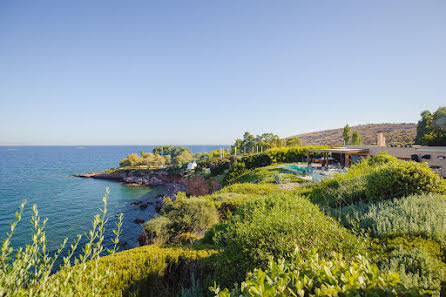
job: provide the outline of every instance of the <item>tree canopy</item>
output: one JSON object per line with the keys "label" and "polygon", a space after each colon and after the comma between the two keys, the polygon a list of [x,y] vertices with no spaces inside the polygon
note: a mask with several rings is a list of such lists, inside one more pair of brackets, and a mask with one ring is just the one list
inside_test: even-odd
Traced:
{"label": "tree canopy", "polygon": [[350,139],[351,129],[349,125],[347,124],[344,128],[343,135],[344,143],[347,144],[348,144],[348,143]]}
{"label": "tree canopy", "polygon": [[352,136],[352,140],[351,144],[354,145],[360,145],[362,142],[360,135],[358,131],[354,131],[356,132],[353,132]]}
{"label": "tree canopy", "polygon": [[245,132],[242,139],[236,139],[235,143],[232,147],[232,151],[237,150],[238,154],[247,154],[260,152],[268,149],[282,147],[288,147],[299,146],[301,143],[300,139],[296,137],[293,137],[285,139],[280,138],[279,136],[272,133],[264,133],[260,135],[253,135],[249,132]]}
{"label": "tree canopy", "polygon": [[441,146],[446,146],[446,107],[440,107],[433,113],[427,110],[424,111],[420,114],[421,118],[418,122],[417,130],[417,134],[415,140],[416,144],[424,145]]}

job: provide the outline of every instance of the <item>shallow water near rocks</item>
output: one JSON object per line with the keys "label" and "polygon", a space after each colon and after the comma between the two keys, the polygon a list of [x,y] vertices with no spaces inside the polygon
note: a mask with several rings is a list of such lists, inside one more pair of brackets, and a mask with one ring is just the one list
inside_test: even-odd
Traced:
{"label": "shallow water near rocks", "polygon": [[[108,248],[112,248],[111,240],[113,236],[112,230],[117,219],[114,215],[122,212],[124,215],[122,233],[120,240],[122,244],[121,250],[136,247],[138,234],[142,232],[142,226],[132,222],[137,218],[150,219],[156,215],[154,205],[149,205],[145,210],[136,205],[130,206],[131,202],[139,200],[146,201],[155,201],[157,195],[166,192],[164,187],[129,187],[114,181],[71,177],[67,175],[101,171],[114,167],[119,164],[119,160],[131,153],[143,151],[151,152],[154,146],[88,146],[84,148],[64,146],[27,146],[25,147],[0,147],[0,238],[5,238],[10,228],[9,223],[15,219],[14,215],[23,200],[27,198],[27,203],[22,220],[17,229],[12,241],[13,247],[22,246],[31,241],[31,205],[37,204],[40,216],[48,218],[46,233],[49,250],[55,250],[64,238],[68,237],[70,243],[77,234],[83,234],[89,230],[94,215],[99,213],[103,205],[102,198],[107,186],[110,190],[107,208],[110,218],[106,228],[104,245]],[[194,152],[209,152],[222,146],[187,146]]]}

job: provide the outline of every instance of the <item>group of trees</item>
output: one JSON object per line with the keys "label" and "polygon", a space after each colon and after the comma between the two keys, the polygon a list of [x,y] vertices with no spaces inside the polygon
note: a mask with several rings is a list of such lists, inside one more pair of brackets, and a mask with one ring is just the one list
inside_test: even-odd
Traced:
{"label": "group of trees", "polygon": [[429,112],[431,111],[426,110],[421,113],[421,118],[418,122],[417,130],[417,134],[415,140],[416,144],[424,145],[441,146],[446,146],[446,107],[440,107],[433,113]]}
{"label": "group of trees", "polygon": [[189,148],[180,146],[158,146],[153,149],[153,152],[155,155],[158,154],[164,157],[169,156],[170,156],[171,161],[171,165],[175,166],[176,167],[181,167],[185,164],[193,160],[195,157],[191,150]]}
{"label": "group of trees", "polygon": [[301,143],[300,139],[296,137],[292,137],[285,139],[280,138],[279,136],[272,133],[264,133],[260,135],[255,135],[255,136],[248,132],[245,132],[242,140],[237,138],[235,143],[232,147],[232,151],[234,153],[236,148],[238,154],[247,154],[261,152],[268,149],[282,147],[290,147],[299,146]]}
{"label": "group of trees", "polygon": [[124,158],[120,162],[120,167],[126,167],[132,166],[145,165],[151,167],[173,166],[180,168],[184,166],[187,163],[194,159],[194,155],[189,148],[178,146],[160,146],[153,149],[153,153],[147,153],[141,150],[140,155],[135,153],[131,154]]}
{"label": "group of trees", "polygon": [[[354,131],[352,135],[351,134],[351,129],[349,125],[347,124],[344,128],[343,135],[344,143],[345,145],[349,144],[356,145],[360,145],[362,142],[360,135],[358,131]],[[350,134],[351,136],[351,143],[350,140]]]}

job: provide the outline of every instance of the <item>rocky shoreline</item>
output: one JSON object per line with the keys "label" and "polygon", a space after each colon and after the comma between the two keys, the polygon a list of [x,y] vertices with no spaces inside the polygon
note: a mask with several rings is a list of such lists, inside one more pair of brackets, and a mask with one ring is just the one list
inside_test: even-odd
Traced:
{"label": "rocky shoreline", "polygon": [[179,192],[184,192],[188,195],[195,196],[200,196],[210,194],[221,188],[221,184],[214,180],[210,181],[205,179],[202,175],[193,175],[186,178],[183,172],[175,174],[169,174],[167,170],[159,170],[157,171],[150,171],[143,173],[139,172],[135,175],[132,171],[126,172],[114,172],[110,173],[102,172],[96,172],[84,174],[72,175],[70,176],[75,177],[101,179],[111,180],[123,183],[127,186],[137,187],[142,186],[147,186],[151,187],[160,186],[164,186],[168,188],[165,197],[169,197],[174,199],[175,195]]}
{"label": "rocky shoreline", "polygon": [[[145,210],[149,205],[154,205],[155,211],[159,213],[165,204],[164,197],[168,197],[174,200],[177,192],[184,192],[188,195],[193,196],[200,196],[210,194],[220,189],[223,186],[215,180],[207,180],[201,175],[193,175],[186,177],[183,172],[175,174],[169,174],[167,170],[156,170],[158,171],[137,172],[137,174],[131,171],[125,172],[111,172],[113,173],[99,172],[89,173],[85,174],[71,175],[73,177],[101,179],[111,180],[122,183],[131,187],[147,186],[151,187],[162,186],[166,187],[166,192],[157,196],[155,201],[133,201],[130,206],[138,207]],[[140,246],[150,244],[150,242],[144,230],[138,237],[138,242]],[[143,224],[146,220],[140,216],[133,221],[136,224]]]}

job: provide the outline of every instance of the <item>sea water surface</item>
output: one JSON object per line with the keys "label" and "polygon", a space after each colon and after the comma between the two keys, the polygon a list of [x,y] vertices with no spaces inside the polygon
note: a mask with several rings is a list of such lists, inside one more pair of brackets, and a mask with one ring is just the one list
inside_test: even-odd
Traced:
{"label": "sea water surface", "polygon": [[[106,170],[119,165],[119,160],[131,153],[143,151],[151,152],[154,146],[88,146],[84,147],[60,146],[21,146],[19,147],[0,147],[0,238],[5,238],[10,229],[9,223],[15,220],[15,213],[23,200],[27,200],[23,217],[12,239],[12,245],[16,247],[24,245],[31,242],[31,205],[36,204],[42,218],[47,217],[46,233],[49,249],[55,250],[67,236],[71,242],[79,234],[83,234],[89,230],[94,215],[99,213],[103,205],[102,198],[107,187],[110,191],[107,208],[109,219],[104,245],[108,248],[112,248],[111,240],[113,236],[112,230],[117,219],[114,214],[124,213],[122,232],[120,239],[122,245],[120,250],[136,247],[138,235],[143,231],[141,225],[133,223],[134,219],[140,217],[148,220],[156,215],[153,204],[144,210],[136,206],[130,206],[131,202],[138,200],[150,201],[155,199],[156,195],[164,193],[165,187],[129,187],[113,181],[73,177],[68,175],[86,173]],[[187,146],[194,152],[207,152],[226,146]]]}

